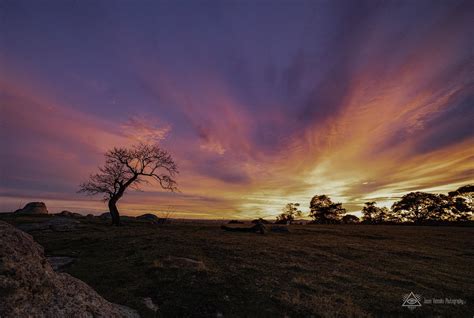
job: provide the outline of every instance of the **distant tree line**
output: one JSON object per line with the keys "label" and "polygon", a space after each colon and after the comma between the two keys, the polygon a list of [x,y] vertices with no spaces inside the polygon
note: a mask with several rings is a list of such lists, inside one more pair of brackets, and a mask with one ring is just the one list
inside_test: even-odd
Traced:
{"label": "distant tree line", "polygon": [[[473,216],[474,206],[473,202],[474,192],[474,185],[469,184],[447,194],[437,194],[422,192],[411,192],[405,195],[392,205],[390,209],[383,207],[378,207],[375,201],[366,202],[362,210],[362,217],[361,219],[355,215],[347,214],[347,210],[342,205],[342,203],[335,203],[326,195],[316,195],[311,199],[309,207],[310,209],[309,215],[312,219],[311,223],[320,224],[358,223],[369,224],[434,224],[454,222],[462,222],[473,221]],[[283,211],[277,218],[277,223],[283,223],[290,224],[294,222],[295,218],[303,215],[299,208],[299,203],[290,203],[285,206]]]}

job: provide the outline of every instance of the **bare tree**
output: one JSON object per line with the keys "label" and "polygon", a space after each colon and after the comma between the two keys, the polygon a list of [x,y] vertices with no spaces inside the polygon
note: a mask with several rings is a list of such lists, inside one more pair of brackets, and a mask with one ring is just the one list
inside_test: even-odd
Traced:
{"label": "bare tree", "polygon": [[174,178],[178,172],[177,166],[169,153],[156,145],[152,145],[141,143],[130,148],[115,148],[105,153],[105,165],[99,168],[99,173],[91,175],[88,181],[80,185],[80,192],[91,195],[104,194],[104,201],[108,201],[108,205],[112,220],[112,224],[116,225],[120,225],[120,218],[117,203],[129,187],[138,189],[140,184],[148,182],[146,177],[156,180],[163,189],[171,191],[177,191],[177,184]]}

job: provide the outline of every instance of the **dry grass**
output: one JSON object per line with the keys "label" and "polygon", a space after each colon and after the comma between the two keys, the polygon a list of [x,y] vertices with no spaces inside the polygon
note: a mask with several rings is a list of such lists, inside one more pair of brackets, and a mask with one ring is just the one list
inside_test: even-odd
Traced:
{"label": "dry grass", "polygon": [[[303,317],[432,316],[473,317],[474,281],[472,274],[474,263],[474,228],[349,225],[292,226],[289,234],[270,233],[266,235],[224,232],[215,224],[167,224],[159,226],[136,222],[117,228],[97,220],[83,220],[83,227],[73,232],[33,232],[35,239],[44,246],[48,254],[75,256],[79,260],[67,269],[69,273],[87,282],[107,299],[139,309],[142,315],[152,317],[153,313],[143,305],[143,298],[149,297],[160,308],[158,316],[170,317],[216,317],[219,313],[226,317]],[[412,291],[427,298],[461,298],[468,302],[464,305],[424,305],[412,312],[402,306],[402,296]],[[175,263],[170,266],[170,257],[191,259],[203,262],[205,270]],[[13,223],[26,220],[4,218]]]}

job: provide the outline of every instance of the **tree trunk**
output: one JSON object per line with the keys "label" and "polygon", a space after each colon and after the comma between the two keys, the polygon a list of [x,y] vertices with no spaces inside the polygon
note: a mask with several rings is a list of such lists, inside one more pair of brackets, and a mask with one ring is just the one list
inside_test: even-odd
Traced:
{"label": "tree trunk", "polygon": [[111,213],[112,223],[114,225],[119,226],[121,225],[120,221],[120,217],[118,209],[116,205],[116,204],[118,200],[117,198],[111,198],[108,203],[109,209],[110,215]]}
{"label": "tree trunk", "polygon": [[135,174],[135,175],[122,185],[121,185],[119,189],[114,196],[111,197],[108,203],[112,219],[112,224],[117,226],[121,225],[119,212],[117,207],[116,205],[118,201],[123,195],[128,187],[129,186],[138,178],[138,174]]}

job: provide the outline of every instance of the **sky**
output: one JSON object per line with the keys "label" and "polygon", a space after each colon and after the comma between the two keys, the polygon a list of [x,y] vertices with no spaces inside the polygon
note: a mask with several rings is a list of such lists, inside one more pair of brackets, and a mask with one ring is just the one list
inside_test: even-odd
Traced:
{"label": "sky", "polygon": [[0,211],[12,211],[31,201],[44,201],[51,212],[66,210],[98,214],[108,209],[99,197],[88,197],[77,193],[78,186],[104,162],[103,153],[114,146],[130,146],[138,142],[157,143],[172,154],[179,167],[178,193],[165,192],[155,185],[148,185],[141,192],[129,191],[118,204],[122,214],[165,213],[184,218],[240,218],[271,217],[279,214],[286,203],[299,202],[306,213],[312,195],[326,194],[352,212],[359,212],[365,201],[376,201],[382,206],[388,206],[409,191],[447,192],[474,181],[474,1],[467,1],[285,0],[232,1],[70,0],[52,1],[0,0]]}

